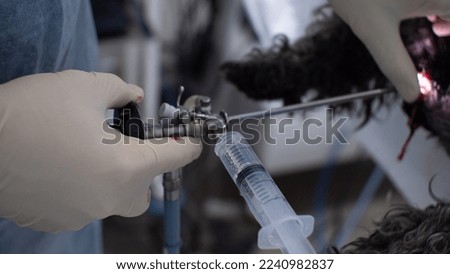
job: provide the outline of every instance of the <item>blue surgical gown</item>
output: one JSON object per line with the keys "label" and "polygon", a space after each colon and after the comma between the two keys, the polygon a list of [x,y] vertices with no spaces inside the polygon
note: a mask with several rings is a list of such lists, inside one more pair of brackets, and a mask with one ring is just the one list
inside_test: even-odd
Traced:
{"label": "blue surgical gown", "polygon": [[[88,71],[95,70],[97,55],[97,42],[90,4],[89,0],[0,0],[0,84],[21,76],[44,72],[53,72],[68,69],[76,69]],[[102,244],[101,225],[100,221],[93,222],[77,232],[46,233],[34,231],[30,229],[19,227],[8,220],[0,218],[0,253],[102,253]]]}

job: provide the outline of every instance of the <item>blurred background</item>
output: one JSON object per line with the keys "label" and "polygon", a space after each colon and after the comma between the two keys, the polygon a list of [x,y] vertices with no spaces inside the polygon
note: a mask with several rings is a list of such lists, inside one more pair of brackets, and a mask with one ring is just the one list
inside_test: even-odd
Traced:
{"label": "blurred background", "polygon": [[[316,8],[324,4],[323,0],[111,0],[91,0],[100,43],[100,55],[99,70],[116,74],[126,81],[141,86],[145,92],[145,98],[140,107],[142,118],[156,118],[161,102],[175,103],[180,84],[186,89],[184,98],[195,93],[211,97],[214,111],[226,110],[230,115],[281,106],[281,101],[253,101],[226,82],[219,68],[224,61],[241,59],[255,47],[266,48],[272,44],[274,36],[281,33],[293,41],[303,36]],[[263,163],[296,212],[301,215],[312,215],[316,221],[311,241],[318,252],[326,252],[329,246],[341,246],[359,236],[367,236],[375,221],[381,218],[392,205],[406,203],[421,207],[431,203],[427,184],[431,176],[443,170],[448,161],[446,156],[417,159],[416,154],[423,154],[422,150],[438,149],[438,144],[421,132],[414,138],[411,150],[402,162],[398,162],[396,156],[408,134],[407,119],[398,107],[380,110],[376,118],[362,129],[356,129],[360,121],[351,116],[341,129],[349,144],[338,143],[311,145],[301,142],[291,146],[282,141],[301,125],[301,121],[309,117],[325,120],[325,107],[284,117],[293,121],[284,132],[272,131],[267,127],[260,132],[280,140],[275,146],[260,142],[253,147]],[[259,227],[236,188],[210,146],[204,146],[204,151],[198,160],[184,168],[182,187],[182,253],[252,253],[277,251],[261,251],[256,245]],[[147,214],[134,218],[110,217],[103,222],[105,253],[162,253],[163,217],[161,177],[152,184],[152,202]],[[317,136],[321,132],[310,132],[311,136]]]}

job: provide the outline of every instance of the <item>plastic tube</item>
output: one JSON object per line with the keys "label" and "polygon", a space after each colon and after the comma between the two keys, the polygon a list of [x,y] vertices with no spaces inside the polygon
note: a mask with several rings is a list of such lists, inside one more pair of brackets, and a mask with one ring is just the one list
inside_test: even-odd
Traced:
{"label": "plastic tube", "polygon": [[180,190],[181,170],[180,169],[174,171],[168,172],[163,174],[164,198],[164,253],[169,254],[176,254],[180,253],[181,242],[180,227]]}

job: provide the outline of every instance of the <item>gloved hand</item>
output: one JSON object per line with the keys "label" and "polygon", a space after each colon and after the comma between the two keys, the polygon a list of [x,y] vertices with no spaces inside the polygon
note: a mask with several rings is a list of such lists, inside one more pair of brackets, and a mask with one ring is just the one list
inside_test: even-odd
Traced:
{"label": "gloved hand", "polygon": [[418,98],[419,94],[419,87],[415,68],[404,46],[399,33],[399,23],[404,19],[434,15],[446,20],[450,19],[450,0],[329,0],[335,11],[352,29],[366,46],[382,70],[394,85],[400,94],[406,102],[412,102]]}
{"label": "gloved hand", "polygon": [[442,19],[442,18],[432,15],[434,16],[428,16],[429,21],[433,23],[433,30],[436,35],[440,37],[447,36],[449,36],[450,34],[450,22]]}
{"label": "gloved hand", "polygon": [[198,157],[201,151],[200,142],[193,139],[181,139],[177,141],[170,139],[159,140],[154,143],[124,136],[117,144],[105,144],[105,140],[114,139],[110,132],[104,130],[105,110],[124,106],[128,102],[141,100],[144,92],[136,86],[125,83],[114,75],[101,73],[89,73],[78,71],[65,71],[58,73],[37,74],[16,79],[0,86],[0,216],[10,219],[20,225],[38,230],[54,232],[65,230],[76,230],[96,219],[101,219],[111,215],[134,216],[141,214],[148,208],[150,197],[149,186],[156,175],[181,167]]}

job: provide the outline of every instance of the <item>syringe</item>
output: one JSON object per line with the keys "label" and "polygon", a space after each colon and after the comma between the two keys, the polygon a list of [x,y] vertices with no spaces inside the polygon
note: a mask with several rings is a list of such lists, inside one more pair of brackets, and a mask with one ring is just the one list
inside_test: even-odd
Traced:
{"label": "syringe", "polygon": [[257,156],[241,134],[240,133],[231,131],[226,133],[220,137],[215,147],[215,152],[219,157],[230,175],[237,186],[254,216],[262,227],[258,236],[258,246],[263,249],[276,248],[281,249],[283,253],[297,254],[304,253],[314,253],[316,252],[307,238],[313,231],[314,219],[312,216],[297,216],[294,211],[261,163]]}

